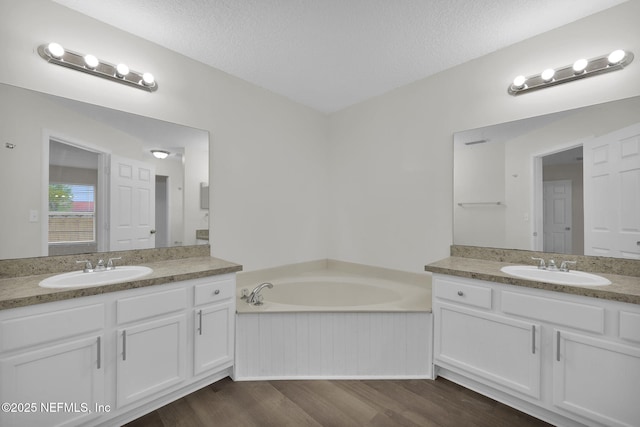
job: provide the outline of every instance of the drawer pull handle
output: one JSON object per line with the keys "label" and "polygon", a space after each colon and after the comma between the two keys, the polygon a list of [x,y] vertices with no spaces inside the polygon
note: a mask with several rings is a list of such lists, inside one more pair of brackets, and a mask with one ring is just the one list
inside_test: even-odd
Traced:
{"label": "drawer pull handle", "polygon": [[122,338],[123,340],[123,345],[122,360],[125,361],[126,359],[126,330],[123,330]]}
{"label": "drawer pull handle", "polygon": [[214,292],[214,295],[218,295],[220,294],[220,290],[218,289],[217,288]]}
{"label": "drawer pull handle", "polygon": [[559,363],[560,360],[560,346],[561,340],[560,331],[557,331],[557,340],[556,345],[557,351],[556,358]]}
{"label": "drawer pull handle", "polygon": [[198,329],[199,335],[202,335],[202,310],[199,310],[198,314],[199,320],[199,325]]}
{"label": "drawer pull handle", "polygon": [[101,337],[97,337],[97,369],[101,369]]}
{"label": "drawer pull handle", "polygon": [[532,354],[535,354],[535,336],[536,326],[534,325],[532,325]]}
{"label": "drawer pull handle", "polygon": [[464,295],[463,291],[458,291],[457,294],[459,296],[463,296]]}

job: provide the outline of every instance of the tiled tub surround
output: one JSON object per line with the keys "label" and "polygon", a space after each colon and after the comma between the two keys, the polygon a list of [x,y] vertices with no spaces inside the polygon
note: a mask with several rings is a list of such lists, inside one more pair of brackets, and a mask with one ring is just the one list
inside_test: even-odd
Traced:
{"label": "tiled tub surround", "polygon": [[[241,265],[210,257],[208,244],[194,246],[92,254],[10,260],[0,260],[0,310],[106,293],[181,281],[241,271]],[[39,287],[39,282],[50,276],[65,272],[80,270],[82,265],[76,264],[76,260],[89,259],[94,265],[98,258],[105,259],[123,257],[115,265],[143,265],[153,269],[153,273],[137,280],[109,285],[80,288],[56,289]]]}
{"label": "tiled tub surround", "polygon": [[[331,260],[323,260],[274,269],[238,274],[237,290],[237,347],[234,380],[274,379],[432,378],[431,347],[431,285],[429,275],[409,273]],[[264,306],[253,306],[240,299],[242,288],[252,289],[264,281],[273,282],[273,289],[263,288]],[[323,304],[318,304],[312,299],[310,304],[296,303],[295,295],[308,296],[308,292],[322,292],[324,283],[327,289],[335,289],[336,294],[348,295],[352,302],[333,301],[326,293],[318,294]],[[275,303],[269,300],[269,293],[276,295],[279,286],[285,287],[293,296],[284,303]],[[358,299],[358,293],[377,292],[391,296],[391,301],[373,303],[367,294]],[[355,286],[355,294],[332,288]]]}
{"label": "tiled tub surround", "polygon": [[[441,376],[556,425],[569,426],[635,426],[640,418],[640,408],[636,403],[640,390],[640,292],[639,261],[622,260],[467,247],[453,247],[451,257],[426,266],[426,270],[433,272],[433,314],[434,332],[433,357],[436,376]],[[564,286],[514,278],[503,273],[499,270],[506,265],[532,265],[531,256],[559,261],[577,259],[577,270],[588,271],[606,277],[612,285],[597,287]]]}

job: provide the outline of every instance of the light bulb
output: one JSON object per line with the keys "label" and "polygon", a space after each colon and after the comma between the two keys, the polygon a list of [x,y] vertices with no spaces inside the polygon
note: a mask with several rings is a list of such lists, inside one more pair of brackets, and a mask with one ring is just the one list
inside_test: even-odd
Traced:
{"label": "light bulb", "polygon": [[129,68],[127,65],[120,63],[122,64],[118,64],[116,68],[116,73],[117,77],[123,78],[127,75],[129,74]]}
{"label": "light bulb", "polygon": [[548,82],[552,80],[555,74],[555,70],[551,69],[547,69],[542,72],[541,77],[544,80],[542,81]]}
{"label": "light bulb", "polygon": [[170,153],[170,152],[163,150],[151,150],[151,152],[153,155],[155,157],[159,159],[164,159],[168,157]]}
{"label": "light bulb", "polygon": [[616,50],[612,52],[611,52],[607,59],[610,65],[614,65],[619,63],[623,60],[626,55],[625,51],[623,50]]}
{"label": "light bulb", "polygon": [[522,75],[518,75],[513,81],[513,87],[517,89],[521,89],[525,87],[526,78]]}
{"label": "light bulb", "polygon": [[152,73],[145,72],[142,77],[142,83],[146,86],[153,86],[155,82],[155,79]]}
{"label": "light bulb", "polygon": [[57,59],[59,59],[64,55],[65,51],[63,47],[60,44],[52,42],[47,47],[47,49],[51,56]]}
{"label": "light bulb", "polygon": [[84,60],[86,67],[91,68],[89,69],[94,69],[99,65],[99,61],[98,60],[94,55],[89,54],[84,56]]}
{"label": "light bulb", "polygon": [[576,61],[575,61],[573,65],[573,70],[575,74],[580,74],[584,72],[589,62],[585,59],[580,59]]}

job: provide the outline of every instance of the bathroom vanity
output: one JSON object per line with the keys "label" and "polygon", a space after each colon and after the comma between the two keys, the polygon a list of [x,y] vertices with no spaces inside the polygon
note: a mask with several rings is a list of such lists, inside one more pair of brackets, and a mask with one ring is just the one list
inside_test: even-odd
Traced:
{"label": "bathroom vanity", "polygon": [[640,414],[637,398],[640,394],[640,277],[604,274],[612,283],[608,286],[590,287],[568,286],[514,278],[500,271],[508,262],[455,256],[429,265],[425,269],[433,273],[434,357],[436,374],[557,425],[622,426],[638,425]]}
{"label": "bathroom vanity", "polygon": [[15,426],[94,425],[120,425],[231,374],[234,357],[235,274],[242,266],[209,257],[198,257],[147,263],[154,270],[151,275],[133,281],[97,287],[56,290],[40,288],[37,284],[47,275],[36,275],[0,280],[0,308],[0,401],[7,402],[0,414],[0,425]]}

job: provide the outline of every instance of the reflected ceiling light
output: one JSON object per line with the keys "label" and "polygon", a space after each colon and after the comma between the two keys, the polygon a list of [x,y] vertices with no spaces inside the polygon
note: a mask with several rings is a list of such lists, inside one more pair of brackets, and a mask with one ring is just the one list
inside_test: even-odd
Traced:
{"label": "reflected ceiling light", "polygon": [[99,59],[93,55],[87,55],[65,49],[59,43],[49,43],[38,47],[37,51],[40,56],[48,62],[66,67],[138,88],[151,92],[158,90],[158,85],[151,73],[142,73],[131,70],[123,63],[116,65]]}
{"label": "reflected ceiling light", "polygon": [[633,53],[625,50],[615,50],[609,54],[590,59],[580,59],[569,65],[553,69],[548,69],[539,74],[533,75],[528,77],[520,76],[516,77],[512,83],[508,88],[508,93],[512,95],[516,95],[539,89],[556,85],[579,79],[622,69],[628,65],[633,61],[634,57]]}
{"label": "reflected ceiling light", "polygon": [[152,149],[151,152],[153,155],[155,157],[159,159],[166,159],[170,154],[170,152],[165,150]]}

